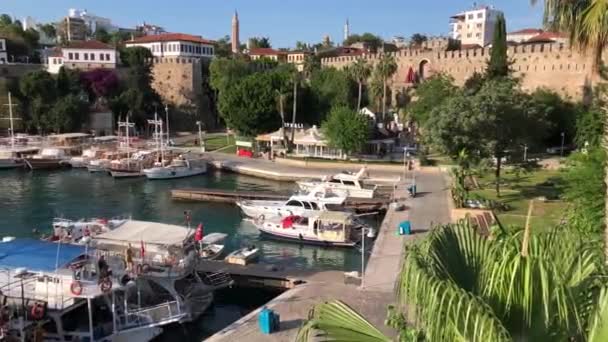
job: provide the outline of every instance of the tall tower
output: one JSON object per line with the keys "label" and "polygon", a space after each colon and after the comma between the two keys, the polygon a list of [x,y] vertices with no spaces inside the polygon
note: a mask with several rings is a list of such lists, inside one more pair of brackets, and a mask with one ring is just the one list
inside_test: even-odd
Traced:
{"label": "tall tower", "polygon": [[344,41],[345,41],[349,38],[350,34],[350,27],[348,17],[344,26]]}
{"label": "tall tower", "polygon": [[239,53],[240,48],[239,33],[239,23],[238,14],[236,9],[233,17],[232,20],[232,31],[231,42],[232,52],[235,53]]}

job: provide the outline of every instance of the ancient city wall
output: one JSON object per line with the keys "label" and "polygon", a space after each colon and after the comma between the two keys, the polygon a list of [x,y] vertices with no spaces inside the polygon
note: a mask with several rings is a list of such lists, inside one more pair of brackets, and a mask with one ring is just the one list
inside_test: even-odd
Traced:
{"label": "ancient city wall", "polygon": [[[522,77],[522,88],[531,91],[539,87],[546,87],[552,89],[561,94],[578,99],[582,96],[584,87],[590,84],[591,58],[580,53],[562,44],[534,44],[508,47],[508,55],[513,61],[512,69],[517,77]],[[457,84],[462,85],[475,72],[481,72],[485,70],[490,54],[490,48],[481,48],[468,50],[448,51],[403,50],[389,54],[394,56],[398,65],[398,69],[392,81],[394,91],[411,86],[407,79],[410,68],[423,77],[428,77],[435,73],[442,72],[452,76]],[[353,56],[325,58],[321,60],[323,66],[341,68],[354,62],[358,57]],[[368,54],[361,56],[372,64],[376,63],[381,55],[375,54]]]}
{"label": "ancient city wall", "polygon": [[152,73],[154,78],[152,86],[161,96],[163,100],[168,102],[177,107],[185,107],[197,105],[197,98],[202,92],[202,77],[201,60],[193,58],[155,58],[152,69]]}

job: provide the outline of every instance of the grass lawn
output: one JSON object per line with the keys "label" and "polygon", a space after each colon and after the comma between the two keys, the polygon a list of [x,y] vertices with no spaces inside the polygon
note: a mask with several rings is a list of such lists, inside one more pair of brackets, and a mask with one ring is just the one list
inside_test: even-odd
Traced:
{"label": "grass lawn", "polygon": [[216,136],[205,138],[205,146],[207,151],[214,151],[227,146],[235,147],[232,149],[231,148],[223,149],[221,152],[228,150],[232,150],[232,153],[236,153],[235,139],[233,135],[229,135],[228,140],[225,135],[220,136]]}
{"label": "grass lawn", "polygon": [[[535,170],[518,177],[511,172],[503,172],[501,184],[501,197],[496,197],[493,171],[478,178],[479,185],[483,188],[470,192],[485,198],[502,202],[510,206],[509,210],[496,212],[499,219],[503,225],[507,226],[511,225],[524,226],[528,210],[529,201],[541,197],[550,198],[558,198],[560,194],[560,172],[548,170]],[[562,218],[567,204],[559,199],[548,201],[535,200],[531,220],[531,228],[546,228],[556,225]]]}

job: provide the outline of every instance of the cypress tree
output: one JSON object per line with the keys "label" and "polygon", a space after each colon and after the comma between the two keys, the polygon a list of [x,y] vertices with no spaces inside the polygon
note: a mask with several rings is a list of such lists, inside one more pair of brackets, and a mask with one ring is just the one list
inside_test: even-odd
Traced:
{"label": "cypress tree", "polygon": [[510,64],[507,58],[506,22],[503,14],[499,12],[496,22],[494,32],[490,59],[488,63],[487,74],[488,78],[495,78],[508,76],[510,70],[509,69]]}

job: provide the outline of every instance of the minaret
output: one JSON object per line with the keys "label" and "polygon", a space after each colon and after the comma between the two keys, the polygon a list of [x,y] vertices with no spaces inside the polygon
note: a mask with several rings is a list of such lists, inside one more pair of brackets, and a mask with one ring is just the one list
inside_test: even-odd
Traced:
{"label": "minaret", "polygon": [[349,38],[350,34],[350,30],[348,17],[344,26],[344,41],[345,41]]}
{"label": "minaret", "polygon": [[233,53],[239,53],[240,48],[239,33],[239,23],[238,14],[236,9],[233,17],[232,20],[232,34],[231,38],[232,50]]}

